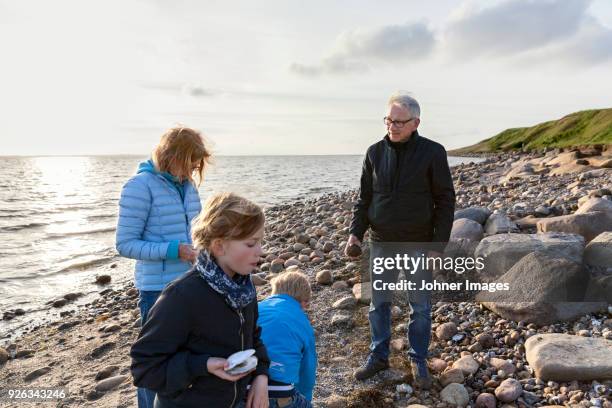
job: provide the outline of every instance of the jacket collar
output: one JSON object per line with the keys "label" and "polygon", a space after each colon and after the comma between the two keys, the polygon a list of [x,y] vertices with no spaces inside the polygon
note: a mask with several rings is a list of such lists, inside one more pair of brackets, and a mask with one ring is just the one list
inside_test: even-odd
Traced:
{"label": "jacket collar", "polygon": [[[419,137],[418,130],[415,130],[411,135],[409,139],[405,142],[400,144],[401,148],[404,149],[414,145]],[[389,148],[393,148],[393,146],[388,134],[386,134],[383,139],[385,143],[385,145]]]}
{"label": "jacket collar", "polygon": [[287,301],[295,306],[297,306],[301,311],[301,306],[300,304],[295,298],[290,295],[286,294],[275,294],[270,296],[265,300],[270,299],[282,299]]}

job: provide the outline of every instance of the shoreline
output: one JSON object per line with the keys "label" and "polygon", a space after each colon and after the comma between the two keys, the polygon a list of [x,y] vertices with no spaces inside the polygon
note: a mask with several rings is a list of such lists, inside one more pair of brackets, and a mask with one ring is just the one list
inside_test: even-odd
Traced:
{"label": "shoreline", "polygon": [[[442,387],[427,391],[398,392],[397,386],[410,382],[406,357],[406,303],[401,301],[393,308],[392,368],[363,383],[356,383],[350,375],[365,356],[369,341],[367,302],[353,286],[360,284],[359,262],[345,258],[341,252],[350,220],[350,212],[358,191],[353,189],[266,207],[266,236],[270,236],[259,271],[252,276],[260,299],[270,293],[269,279],[280,271],[294,267],[301,269],[310,277],[313,289],[311,316],[317,337],[319,356],[319,370],[314,402],[319,407],[352,407],[401,406],[421,404],[443,408]],[[138,334],[137,292],[130,280],[121,283],[113,276],[110,283],[103,286],[89,298],[77,297],[56,308],[50,307],[49,313],[74,311],[42,323],[36,328],[4,343],[8,359],[3,365],[0,350],[0,384],[15,386],[67,386],[71,392],[61,406],[136,407],[134,388],[129,377],[129,347]],[[570,321],[541,325],[505,319],[475,302],[439,302],[434,305],[430,366],[451,366],[468,357],[476,362],[478,370],[461,382],[473,404],[478,394],[495,394],[504,379],[515,379],[522,385],[524,403],[531,398],[546,404],[592,400],[591,392],[595,386],[591,382],[569,381],[552,384],[536,379],[526,362],[524,345],[527,339],[539,333],[563,333],[592,338],[612,338],[612,321],[610,313],[585,314]],[[504,211],[519,228],[519,234],[535,233],[535,221],[575,212],[582,197],[609,192],[612,169],[599,170],[588,164],[578,173],[562,172],[572,168],[562,163],[545,171],[535,162],[547,156],[530,153],[520,154],[513,153],[475,163],[466,163],[451,167],[457,193],[457,210],[483,205]],[[105,267],[108,275],[131,275],[132,260],[121,260]],[[456,334],[447,338],[440,329],[455,325]],[[432,369],[435,378],[441,380],[446,374]],[[510,360],[513,367],[495,368]],[[495,373],[506,369],[502,376]],[[491,338],[479,341],[488,334]]]}
{"label": "shoreline", "polygon": [[[66,313],[65,308],[59,309],[52,307],[53,303],[61,304],[63,296],[67,296],[68,305],[75,307],[89,302],[95,298],[98,292],[104,289],[95,284],[95,275],[109,275],[114,277],[116,271],[123,271],[122,267],[114,270],[113,267],[124,262],[133,262],[119,256],[113,248],[110,253],[105,253],[94,259],[83,264],[77,263],[69,265],[65,268],[73,272],[71,281],[78,281],[79,284],[66,291],[64,295],[58,293],[47,301],[42,302],[38,300],[23,302],[23,298],[16,298],[14,302],[7,307],[0,308],[0,347],[5,343],[14,339],[24,331],[36,325],[47,324],[63,318],[59,313]],[[296,196],[295,198],[272,205],[269,207],[288,205],[305,200]],[[305,199],[319,199],[330,192],[320,192]],[[132,273],[123,272],[121,279],[127,282],[132,278]],[[354,192],[353,188],[338,192],[344,194]],[[37,281],[33,279],[25,285],[33,284]],[[106,157],[104,154],[99,157]]]}

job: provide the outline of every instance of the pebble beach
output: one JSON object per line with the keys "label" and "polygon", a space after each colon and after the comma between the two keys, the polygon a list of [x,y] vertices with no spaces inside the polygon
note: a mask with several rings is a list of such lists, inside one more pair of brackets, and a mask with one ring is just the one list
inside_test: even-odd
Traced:
{"label": "pebble beach", "polygon": [[[391,368],[362,383],[351,376],[367,355],[370,337],[367,315],[369,301],[367,291],[361,289],[364,264],[363,259],[346,257],[343,252],[347,240],[352,208],[359,192],[351,190],[266,207],[265,253],[253,278],[260,300],[270,294],[269,279],[285,270],[298,269],[310,276],[313,293],[309,314],[316,334],[319,365],[313,403],[316,407],[535,407],[543,406],[612,407],[612,310],[609,297],[612,275],[612,149],[604,146],[579,149],[556,149],[488,155],[483,161],[461,164],[451,168],[457,196],[456,214],[451,239],[461,243],[466,252],[490,258],[499,280],[514,281],[543,263],[534,252],[533,246],[556,243],[574,254],[580,267],[553,259],[537,271],[538,276],[568,270],[603,287],[603,298],[589,304],[553,309],[536,299],[530,304],[501,307],[484,301],[434,301],[429,365],[435,381],[431,391],[412,389],[406,335],[409,306],[400,297],[393,308]],[[132,260],[123,259],[96,269],[99,292],[86,298],[80,293],[59,294],[54,302],[48,305],[48,320],[9,339],[0,349],[0,390],[12,387],[66,387],[67,397],[52,403],[29,403],[0,400],[0,406],[115,407],[136,407],[136,388],[131,384],[129,350],[139,331],[138,292],[129,281],[116,281],[116,276],[129,276],[133,267]],[[5,320],[23,313],[12,308],[4,313]]]}

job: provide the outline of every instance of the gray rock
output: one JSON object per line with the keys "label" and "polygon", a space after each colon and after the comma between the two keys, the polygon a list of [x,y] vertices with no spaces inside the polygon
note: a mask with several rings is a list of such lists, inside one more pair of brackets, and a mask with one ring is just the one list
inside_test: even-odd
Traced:
{"label": "gray rock", "polygon": [[502,370],[506,373],[508,374],[512,374],[516,371],[516,367],[509,361],[504,359],[496,358],[491,358],[490,363],[493,368],[497,371]]}
{"label": "gray rock", "polygon": [[479,243],[473,256],[483,258],[485,267],[481,274],[489,278],[496,278],[507,272],[516,263],[526,255],[537,250],[553,254],[560,257],[565,257],[578,263],[582,263],[584,247],[584,238],[579,235],[552,232],[543,234],[505,234],[486,237]]}
{"label": "gray rock", "polygon": [[357,300],[352,296],[346,296],[336,301],[331,306],[335,309],[350,309],[354,308],[357,304]]}
{"label": "gray rock", "polygon": [[[592,302],[606,302],[612,305],[612,274],[608,272],[609,273],[599,276],[592,276],[589,282],[589,286],[585,296],[585,300]],[[612,266],[608,267],[608,271],[612,271]]]}
{"label": "gray rock", "polygon": [[97,347],[93,349],[90,355],[93,359],[98,358],[105,354],[116,346],[116,342],[110,341],[105,343],[104,343]]}
{"label": "gray rock", "polygon": [[348,401],[347,397],[341,396],[336,394],[332,394],[332,395],[328,397],[323,401],[325,405],[324,406],[328,408],[344,408],[348,405]]}
{"label": "gray rock", "polygon": [[358,283],[353,286],[352,290],[354,295],[356,299],[359,303],[368,304],[371,302],[372,294],[372,289],[369,283]]}
{"label": "gray rock", "polygon": [[476,402],[476,408],[494,408],[496,407],[497,401],[494,395],[489,393],[482,393],[477,397]]}
{"label": "gray rock", "polygon": [[51,367],[47,366],[35,370],[30,372],[24,377],[24,381],[29,382],[46,374],[50,372],[51,371]]}
{"label": "gray rock", "polygon": [[284,262],[284,267],[287,268],[291,267],[292,266],[300,266],[301,264],[301,263],[298,259],[292,258],[290,258]]}
{"label": "gray rock", "polygon": [[518,232],[519,230],[518,226],[506,215],[501,213],[499,214],[492,214],[487,220],[484,229],[486,234],[490,235],[501,234],[505,233]]}
{"label": "gray rock", "polygon": [[112,325],[108,325],[104,330],[105,333],[109,333],[119,331],[121,328],[122,327],[118,324],[110,324]]}
{"label": "gray rock", "polygon": [[68,302],[68,300],[62,298],[62,299],[55,300],[52,304],[53,307],[57,308],[65,306]]}
{"label": "gray rock", "polygon": [[450,240],[457,240],[464,239],[472,241],[480,241],[484,235],[483,228],[481,224],[473,220],[465,218],[461,218],[454,220],[452,228],[450,238]]}
{"label": "gray rock", "polygon": [[540,252],[533,252],[524,257],[505,274],[500,277],[496,282],[508,285],[509,290],[493,292],[482,291],[476,296],[476,300],[505,319],[530,322],[542,325],[550,324],[557,321],[566,321],[586,313],[593,312],[605,307],[605,302],[583,302],[585,293],[588,287],[589,276],[582,265],[563,258],[555,258],[548,253]]}
{"label": "gray rock", "polygon": [[455,323],[451,322],[447,322],[442,324],[437,327],[435,333],[436,333],[436,337],[441,340],[444,341],[451,339],[457,332],[457,328]]}
{"label": "gray rock", "polygon": [[14,358],[16,359],[23,358],[28,358],[34,355],[35,354],[35,350],[29,349],[24,349],[17,351]]}
{"label": "gray rock", "polygon": [[510,378],[503,381],[495,390],[495,397],[500,401],[509,403],[514,401],[520,397],[523,391],[522,388],[521,383],[515,379]]}
{"label": "gray rock", "polygon": [[452,367],[460,369],[466,377],[467,376],[476,373],[478,370],[480,365],[472,356],[467,355],[462,357],[458,360],[453,363]]}
{"label": "gray rock", "polygon": [[65,295],[64,294],[64,299],[68,300],[69,301],[73,301],[83,296],[83,293],[79,292],[74,292],[76,293],[69,293]]}
{"label": "gray rock", "polygon": [[551,213],[551,209],[547,206],[537,206],[534,211],[537,215],[542,216],[547,216]]}
{"label": "gray rock", "polygon": [[462,218],[466,218],[477,222],[483,226],[491,214],[491,212],[488,208],[484,207],[470,207],[468,208],[459,210],[455,212],[454,219],[456,220]]}
{"label": "gray rock", "polygon": [[450,368],[442,373],[440,376],[440,382],[443,387],[447,386],[448,384],[455,383],[461,384],[465,380],[462,369],[456,368]]}
{"label": "gray rock", "polygon": [[0,365],[1,365],[5,364],[8,360],[9,359],[9,355],[7,351],[4,348],[0,347]]}
{"label": "gray rock", "polygon": [[339,280],[332,284],[332,289],[336,291],[342,291],[348,289],[348,285],[345,281]]}
{"label": "gray rock", "polygon": [[325,285],[329,285],[333,282],[333,278],[332,274],[330,270],[320,270],[316,275],[316,279],[317,283]]}
{"label": "gray rock", "polygon": [[353,320],[351,316],[347,314],[338,313],[340,314],[338,314],[333,315],[331,321],[331,325],[334,326],[349,328],[353,326]]}
{"label": "gray rock", "polygon": [[467,391],[463,385],[455,383],[451,383],[444,388],[440,393],[440,398],[445,402],[452,405],[460,407],[465,407],[469,402],[469,395]]}
{"label": "gray rock", "polygon": [[281,272],[284,268],[284,263],[285,261],[281,258],[277,258],[272,261],[270,265],[270,271],[273,273],[277,273]]}
{"label": "gray rock", "polygon": [[128,379],[128,375],[119,375],[112,377],[108,378],[101,381],[96,384],[95,389],[98,392],[106,392],[110,391],[114,389],[118,386],[123,383]]}
{"label": "gray rock", "polygon": [[584,237],[587,242],[591,240],[603,232],[608,231],[612,231],[612,212],[607,213],[599,211],[591,211],[593,212],[578,213],[541,219],[537,224],[537,228],[538,232],[552,232],[552,231],[578,234]]}
{"label": "gray rock", "polygon": [[97,277],[96,275],[95,283],[98,284],[103,285],[107,284],[111,282],[111,276],[109,275],[98,275]]}
{"label": "gray rock", "polygon": [[585,337],[556,333],[551,334],[537,334],[529,338],[525,343],[526,357],[529,364],[535,371],[536,376],[545,380],[562,381],[573,381],[612,380],[612,342],[601,338]]}
{"label": "gray rock", "polygon": [[105,367],[96,374],[95,379],[97,381],[99,381],[105,379],[109,377],[115,372],[120,369],[119,368],[119,367],[115,365],[110,365]]}
{"label": "gray rock", "polygon": [[584,252],[584,262],[589,265],[600,267],[612,267],[612,232],[608,231],[601,233],[588,243]]}
{"label": "gray rock", "polygon": [[608,212],[608,213],[612,212],[612,201],[598,197],[592,197],[583,202],[575,212],[575,214],[582,214],[590,212],[597,211]]}
{"label": "gray rock", "polygon": [[268,283],[267,280],[258,274],[251,274],[251,279],[254,285],[257,286],[262,286]]}
{"label": "gray rock", "polygon": [[492,335],[488,333],[481,333],[476,336],[477,343],[481,344],[484,348],[488,348],[491,347],[495,345],[495,341]]}

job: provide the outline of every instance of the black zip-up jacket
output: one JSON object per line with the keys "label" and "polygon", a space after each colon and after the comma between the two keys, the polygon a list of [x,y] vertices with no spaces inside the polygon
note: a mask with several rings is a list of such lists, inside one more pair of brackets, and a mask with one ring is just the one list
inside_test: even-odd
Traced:
{"label": "black zip-up jacket", "polygon": [[[231,408],[244,398],[247,385],[256,375],[267,374],[270,362],[264,345],[260,339],[261,328],[256,325],[258,314],[257,300],[253,301],[238,313],[227,305],[223,298],[208,285],[194,269],[167,286],[151,310],[138,338],[131,348],[131,370],[135,385],[155,391],[163,408],[176,407],[208,407]],[[253,374],[235,382],[226,381],[206,371],[208,357],[226,358],[237,351],[255,348],[258,364]]]}
{"label": "black zip-up jacket", "polygon": [[421,136],[415,131],[405,143],[392,143],[387,135],[381,140],[368,148],[363,164],[360,186],[359,198],[354,208],[350,232],[361,240],[369,226],[371,230],[370,238],[374,241],[395,242],[437,242],[436,249],[442,251],[449,239],[454,217],[455,195],[452,178],[448,164],[446,151],[442,145],[438,143]]}

